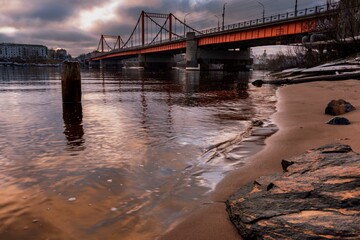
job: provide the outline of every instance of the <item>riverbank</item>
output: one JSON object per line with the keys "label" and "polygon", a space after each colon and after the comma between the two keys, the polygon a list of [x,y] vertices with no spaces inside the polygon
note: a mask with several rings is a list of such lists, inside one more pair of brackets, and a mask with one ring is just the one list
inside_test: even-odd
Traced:
{"label": "riverbank", "polygon": [[61,65],[61,63],[26,63],[8,62],[0,62],[0,66],[9,66],[14,67],[12,66],[19,67],[60,67]]}
{"label": "riverbank", "polygon": [[360,86],[360,81],[354,80],[331,82],[325,81],[299,84],[280,87],[277,92],[278,100],[276,113],[272,116],[272,120],[278,125],[279,131],[266,140],[266,147],[250,159],[249,164],[240,169],[227,174],[223,181],[218,184],[209,201],[205,203],[189,217],[176,225],[160,239],[241,239],[235,228],[230,221],[226,212],[224,203],[228,196],[235,192],[243,185],[261,176],[281,171],[281,160],[301,154],[310,149],[318,147],[328,143],[338,142],[350,145],[354,151],[360,153],[360,110],[345,114],[352,124],[347,126],[336,126],[325,124],[332,117],[324,114],[325,106],[333,99],[338,99],[342,98],[352,103],[356,108],[360,109],[360,99],[358,98]]}

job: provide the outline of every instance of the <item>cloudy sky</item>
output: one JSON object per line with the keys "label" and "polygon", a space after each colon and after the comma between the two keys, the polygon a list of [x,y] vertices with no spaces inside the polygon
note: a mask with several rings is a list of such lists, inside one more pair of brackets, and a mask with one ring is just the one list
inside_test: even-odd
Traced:
{"label": "cloudy sky", "polygon": [[[164,13],[172,13],[182,20],[186,14],[186,22],[197,29],[202,29],[217,26],[219,16],[221,22],[222,7],[226,3],[225,25],[252,19],[261,18],[263,10],[259,2],[265,6],[265,16],[294,10],[295,0],[168,0],[0,0],[0,43],[5,42],[37,44],[42,44],[52,48],[64,48],[74,56],[96,50],[101,34],[121,35],[125,40],[134,27],[141,11]],[[324,4],[328,0],[298,0],[298,9]]]}

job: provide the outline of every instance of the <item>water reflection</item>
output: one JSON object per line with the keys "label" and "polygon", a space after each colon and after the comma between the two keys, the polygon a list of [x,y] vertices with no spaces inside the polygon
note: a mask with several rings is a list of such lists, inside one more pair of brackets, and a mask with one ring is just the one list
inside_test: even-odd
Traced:
{"label": "water reflection", "polygon": [[233,101],[237,99],[245,99],[249,98],[249,93],[248,93],[250,74],[249,72],[233,73],[229,73],[225,74],[221,72],[199,72],[186,72],[180,75],[180,79],[183,91],[185,96],[183,104],[186,106],[209,106],[225,101]]}
{"label": "water reflection", "polygon": [[83,145],[85,141],[83,137],[84,135],[84,131],[82,122],[83,118],[82,105],[81,103],[63,103],[63,111],[64,129],[64,133],[67,140],[67,144],[69,148],[69,150],[82,150],[84,149]]}
{"label": "water reflection", "polygon": [[[236,137],[241,134],[252,118],[267,118],[272,112],[274,102],[269,100],[274,92],[268,88],[255,88],[248,84],[251,73],[227,74],[219,73],[189,72],[180,70],[162,73],[152,73],[136,70],[101,71],[82,70],[82,104],[62,104],[59,74],[49,69],[45,75],[37,70],[27,72],[23,69],[7,71],[3,69],[7,78],[0,80],[0,112],[0,175],[0,189],[10,189],[0,191],[1,195],[11,191],[11,204],[0,204],[0,212],[4,219],[12,219],[11,223],[6,222],[4,228],[0,228],[0,239],[26,239],[15,230],[15,226],[36,226],[25,232],[40,239],[52,238],[53,231],[61,239],[154,239],[179,217],[194,210],[222,177],[224,173],[245,162],[244,156],[251,153],[253,145],[249,146],[237,145],[230,149],[208,151],[209,147]],[[13,209],[22,207],[24,201],[15,200],[29,195],[35,200],[26,201],[27,211],[13,217]],[[41,81],[43,86],[30,91],[23,91],[37,85]],[[32,224],[32,215],[44,225]],[[4,234],[4,229],[9,231],[8,235]],[[21,83],[27,80],[27,85]]]}

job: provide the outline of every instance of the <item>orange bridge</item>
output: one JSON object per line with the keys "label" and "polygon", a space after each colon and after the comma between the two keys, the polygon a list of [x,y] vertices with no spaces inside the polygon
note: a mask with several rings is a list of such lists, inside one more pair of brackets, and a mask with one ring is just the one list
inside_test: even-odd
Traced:
{"label": "orange bridge", "polygon": [[[91,54],[89,61],[98,61],[102,67],[103,61],[116,61],[129,58],[138,57],[140,62],[144,63],[146,68],[147,63],[157,63],[155,64],[166,63],[168,67],[173,60],[173,54],[186,53],[186,63],[188,67],[195,67],[199,65],[207,66],[211,63],[216,63],[231,64],[230,68],[235,64],[243,66],[249,63],[250,55],[249,47],[280,44],[301,43],[302,37],[308,35],[319,32],[326,22],[332,21],[336,20],[336,14],[338,11],[338,3],[330,5],[318,6],[289,13],[280,14],[268,17],[228,25],[221,28],[220,27],[198,31],[180,20],[172,14],[163,14],[142,12],[134,29],[128,40],[125,43],[120,36],[115,37],[111,36],[102,35],[98,47],[98,51]],[[112,48],[107,42],[108,36],[118,40]],[[153,25],[159,29],[157,32],[149,33],[149,25]],[[158,23],[157,19],[162,19],[164,23]]]}

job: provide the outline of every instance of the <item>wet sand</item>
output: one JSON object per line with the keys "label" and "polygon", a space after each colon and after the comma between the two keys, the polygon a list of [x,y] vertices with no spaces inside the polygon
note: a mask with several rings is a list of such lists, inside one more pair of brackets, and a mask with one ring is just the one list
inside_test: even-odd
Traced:
{"label": "wet sand", "polygon": [[[204,203],[190,216],[179,223],[175,223],[172,228],[159,239],[204,240],[220,239],[224,240],[241,239],[235,228],[230,221],[226,212],[224,203],[228,196],[235,192],[243,185],[261,176],[281,171],[281,160],[301,154],[310,149],[319,147],[325,144],[338,142],[350,145],[354,151],[360,153],[360,81],[352,80],[333,82],[315,82],[281,87],[277,91],[278,100],[276,113],[271,117],[279,128],[279,131],[267,139],[265,148],[249,159],[249,164],[228,174],[217,186],[209,201]],[[345,126],[333,126],[324,123],[333,117],[324,114],[325,107],[331,100],[342,98],[355,106],[358,110],[344,115],[353,124]]]}

